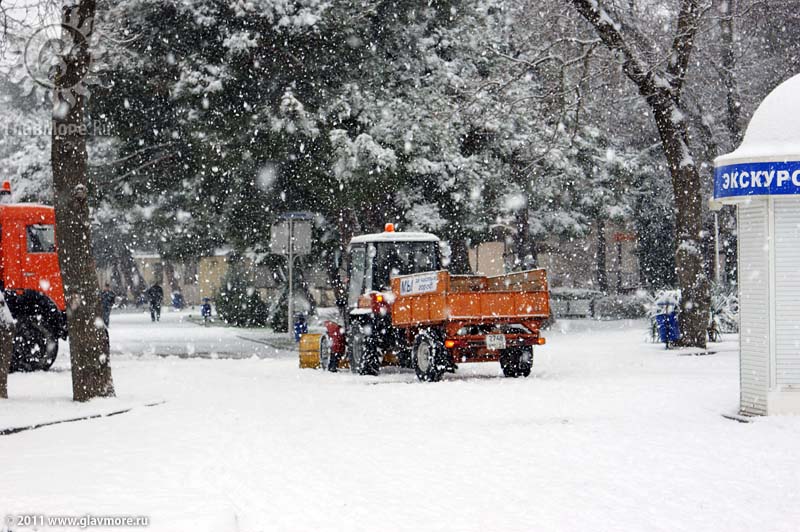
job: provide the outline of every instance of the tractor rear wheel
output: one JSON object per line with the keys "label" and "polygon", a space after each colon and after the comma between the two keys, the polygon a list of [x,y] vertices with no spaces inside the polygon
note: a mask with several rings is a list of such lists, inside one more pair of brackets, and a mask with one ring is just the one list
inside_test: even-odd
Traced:
{"label": "tractor rear wheel", "polygon": [[532,348],[523,348],[519,349],[508,349],[501,354],[500,361],[501,366],[504,376],[509,378],[524,377],[528,377],[532,369],[533,355]]}
{"label": "tractor rear wheel", "polygon": [[448,366],[445,346],[442,341],[431,334],[425,333],[421,333],[416,337],[412,353],[413,361],[416,374],[419,380],[423,381],[434,382],[440,381]]}
{"label": "tractor rear wheel", "polygon": [[58,353],[58,340],[44,326],[29,319],[21,319],[17,323],[13,347],[13,354],[11,370],[26,372],[41,370],[46,371],[53,365]]}
{"label": "tractor rear wheel", "polygon": [[533,350],[532,346],[527,348],[522,348],[520,351],[520,356],[518,366],[518,374],[523,377],[529,377],[531,373],[532,369],[533,359]]}
{"label": "tractor rear wheel", "polygon": [[372,329],[369,325],[361,323],[354,323],[351,329],[348,344],[348,351],[351,371],[363,375],[370,375],[377,376],[380,372],[380,362],[373,335]]}

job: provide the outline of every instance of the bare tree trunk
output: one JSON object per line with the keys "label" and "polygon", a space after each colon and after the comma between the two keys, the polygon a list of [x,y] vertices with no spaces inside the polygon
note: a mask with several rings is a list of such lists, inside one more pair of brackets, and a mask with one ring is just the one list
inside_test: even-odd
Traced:
{"label": "bare tree trunk", "polygon": [[[732,149],[734,149],[742,142],[743,130],[741,114],[741,101],[739,89],[736,79],[736,57],[734,49],[734,15],[736,11],[736,0],[721,0],[718,5],[720,17],[720,23],[722,58],[722,79],[726,92],[726,118],[725,122],[729,133]],[[720,211],[720,220],[724,222],[726,218],[730,223],[719,223],[719,235],[714,235],[722,240],[721,248],[725,254],[726,270],[728,265],[737,261],[736,246],[725,244],[734,240],[733,231],[736,225],[734,208],[729,206]]]}
{"label": "bare tree trunk", "polygon": [[178,277],[176,277],[175,264],[169,261],[164,261],[164,272],[167,278],[168,283],[171,291],[173,293],[181,291],[180,281]]}
{"label": "bare tree trunk", "polygon": [[537,259],[535,247],[535,243],[531,237],[530,232],[530,223],[529,198],[526,192],[524,206],[517,212],[515,217],[516,241],[516,250],[519,262],[523,269],[527,270],[536,267],[537,263]]}
{"label": "bare tree trunk", "polygon": [[309,305],[309,315],[316,315],[317,305],[316,299],[311,291],[311,287],[306,278],[305,274],[301,268],[296,268],[295,277],[299,277],[298,284]]}
{"label": "bare tree trunk", "polygon": [[684,110],[681,106],[681,95],[698,26],[700,11],[697,0],[681,0],[675,35],[668,64],[662,68],[647,64],[640,42],[647,40],[635,38],[637,30],[631,27],[626,28],[635,35],[629,42],[622,33],[624,25],[615,20],[615,14],[592,0],[570,0],[578,11],[594,28],[606,46],[621,56],[623,71],[630,80],[634,82],[653,113],[664,153],[670,170],[676,211],[676,265],[678,281],[682,296],[681,300],[680,325],[682,334],[681,345],[705,348],[708,320],[709,294],[708,279],[703,268],[702,246],[700,241],[702,232],[702,201],[700,176],[688,145],[688,130]]}
{"label": "bare tree trunk", "polygon": [[[101,318],[101,307],[95,262],[91,249],[90,216],[88,201],[86,134],[84,115],[86,95],[72,88],[86,74],[91,62],[89,44],[96,5],[94,0],[80,0],[76,3],[65,5],[63,9],[63,21],[70,20],[72,25],[62,24],[63,39],[73,45],[65,50],[63,69],[55,80],[52,144],[51,159],[55,192],[55,206],[59,243],[59,259],[65,290],[72,367],[73,397],[75,401],[86,401],[95,397],[114,396],[114,389],[109,360],[109,348],[108,335]],[[76,32],[73,27],[80,27],[84,33]],[[75,19],[80,22],[74,26]]]}
{"label": "bare tree trunk", "polygon": [[[328,276],[335,295],[336,304],[340,311],[343,320],[345,320],[347,300],[347,269],[350,265],[346,263],[346,251],[350,241],[358,227],[358,222],[352,210],[350,209],[341,209],[337,221],[340,239],[335,250],[328,256],[326,261]],[[338,262],[336,254],[338,253]]]}
{"label": "bare tree trunk", "polygon": [[4,399],[8,398],[7,384],[13,350],[14,329],[4,324],[0,324],[0,399]]}
{"label": "bare tree trunk", "polygon": [[120,270],[126,283],[126,287],[131,293],[135,302],[137,302],[147,288],[146,283],[137,265],[130,252],[126,247],[120,258]]}
{"label": "bare tree trunk", "polygon": [[110,283],[112,290],[120,296],[126,297],[127,295],[124,284],[124,278],[123,278],[117,261],[111,262],[110,271]]}
{"label": "bare tree trunk", "polygon": [[598,289],[606,294],[608,291],[607,260],[607,249],[606,228],[605,221],[598,217],[597,224],[597,252],[596,257]]}
{"label": "bare tree trunk", "polygon": [[[165,268],[164,264],[163,259],[159,258],[159,262],[154,263],[152,264],[153,280],[153,284],[157,284],[163,287],[164,283],[164,278]],[[237,262],[241,260],[240,258],[237,258]]]}
{"label": "bare tree trunk", "polygon": [[451,253],[449,271],[454,274],[472,274],[469,262],[468,248],[466,240],[461,231],[457,230],[452,231],[448,231],[448,235],[453,233],[454,237],[450,239]]}
{"label": "bare tree trunk", "polygon": [[12,317],[10,312],[6,306],[2,291],[0,291],[0,399],[4,399],[8,398],[7,382],[13,351],[13,342],[15,330]]}
{"label": "bare tree trunk", "polygon": [[732,148],[736,148],[742,140],[741,109],[739,92],[735,74],[734,32],[733,23],[733,14],[735,10],[735,0],[724,0],[719,3],[720,36],[722,55],[722,79],[726,92],[726,118],[725,123],[730,135]]}
{"label": "bare tree trunk", "polygon": [[702,242],[703,226],[703,213],[701,183],[699,172],[689,153],[687,141],[688,135],[685,121],[675,121],[675,115],[681,111],[671,100],[653,96],[647,99],[656,118],[656,123],[672,177],[673,193],[676,211],[676,265],[678,284],[681,290],[681,305],[679,320],[682,336],[679,344],[705,348],[707,339],[708,311],[710,303],[709,282],[703,264]]}

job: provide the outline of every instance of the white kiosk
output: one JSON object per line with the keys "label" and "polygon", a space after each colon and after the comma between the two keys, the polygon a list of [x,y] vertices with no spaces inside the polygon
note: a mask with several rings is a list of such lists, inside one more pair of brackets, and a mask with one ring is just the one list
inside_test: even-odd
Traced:
{"label": "white kiosk", "polygon": [[722,203],[736,205],[738,226],[738,266],[740,313],[740,413],[746,415],[800,414],[800,75],[796,75],[780,85],[768,95],[753,115],[741,145],[736,151],[715,159],[714,198]]}

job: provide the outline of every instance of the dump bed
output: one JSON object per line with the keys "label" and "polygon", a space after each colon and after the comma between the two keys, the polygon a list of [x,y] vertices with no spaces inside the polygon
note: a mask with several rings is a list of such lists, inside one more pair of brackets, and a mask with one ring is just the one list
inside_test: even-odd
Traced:
{"label": "dump bed", "polygon": [[537,269],[497,276],[451,275],[446,271],[431,272],[395,277],[391,282],[394,299],[392,307],[392,322],[395,327],[408,327],[441,324],[448,321],[469,322],[514,322],[547,319],[549,315],[549,297],[545,270]]}

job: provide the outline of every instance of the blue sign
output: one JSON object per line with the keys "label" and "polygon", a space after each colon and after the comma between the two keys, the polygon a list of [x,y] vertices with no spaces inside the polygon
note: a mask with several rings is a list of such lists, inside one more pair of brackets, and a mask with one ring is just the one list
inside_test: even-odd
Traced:
{"label": "blue sign", "polygon": [[745,163],[716,167],[714,181],[714,198],[720,198],[744,196],[785,195],[800,194],[800,161],[787,161],[783,162],[769,162]]}

